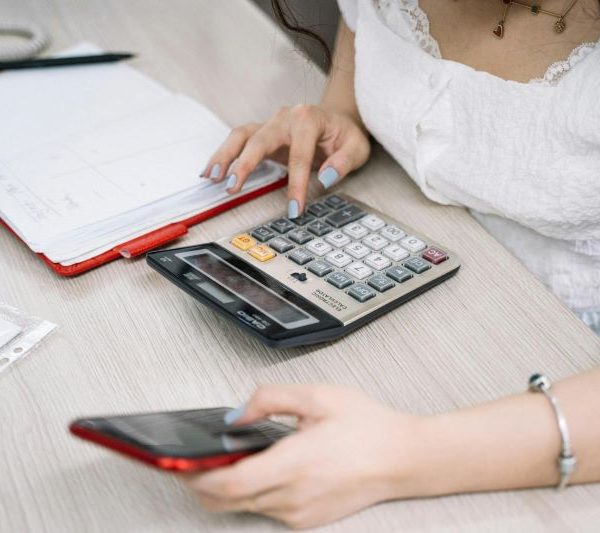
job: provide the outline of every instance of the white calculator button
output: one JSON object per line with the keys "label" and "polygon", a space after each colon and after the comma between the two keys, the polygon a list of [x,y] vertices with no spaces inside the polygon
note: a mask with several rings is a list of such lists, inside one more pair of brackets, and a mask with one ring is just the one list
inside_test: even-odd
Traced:
{"label": "white calculator button", "polygon": [[395,242],[402,238],[406,236],[406,234],[403,230],[398,227],[393,225],[389,225],[384,228],[380,231],[380,234],[387,239],[393,242]]}
{"label": "white calculator button", "polygon": [[340,231],[336,231],[329,234],[325,239],[329,243],[337,247],[341,247],[346,245],[350,243],[351,239],[346,235]]}
{"label": "white calculator button", "polygon": [[364,264],[360,262],[354,262],[346,268],[346,272],[356,278],[360,280],[364,279],[372,274],[373,270]]}
{"label": "white calculator button", "polygon": [[389,241],[381,236],[377,234],[372,234],[364,238],[362,242],[370,248],[377,251],[382,249],[388,245]]}
{"label": "white calculator button", "polygon": [[306,245],[306,248],[313,253],[318,256],[322,256],[331,251],[333,247],[321,239],[316,239]]}
{"label": "white calculator button", "polygon": [[379,253],[375,253],[370,255],[366,258],[364,262],[371,267],[376,270],[381,270],[389,266],[391,262],[388,258]]}
{"label": "white calculator button", "polygon": [[372,231],[376,231],[381,228],[385,226],[385,222],[380,218],[375,215],[368,215],[361,219],[360,223]]}
{"label": "white calculator button", "polygon": [[367,235],[369,232],[366,227],[358,223],[353,223],[346,226],[343,230],[349,236],[354,239],[359,239]]}
{"label": "white calculator button", "polygon": [[339,251],[333,251],[326,255],[325,259],[330,263],[336,267],[341,268],[347,265],[352,262],[352,258],[347,254],[343,252]]}
{"label": "white calculator button", "polygon": [[383,249],[383,254],[388,257],[393,261],[400,261],[405,258],[409,256],[409,252],[402,247],[396,244],[393,244]]}
{"label": "white calculator button", "polygon": [[371,253],[371,249],[364,245],[358,242],[353,242],[345,248],[346,252],[356,259],[361,259]]}
{"label": "white calculator button", "polygon": [[414,236],[407,236],[400,241],[400,244],[406,249],[413,253],[418,252],[426,248],[426,243]]}

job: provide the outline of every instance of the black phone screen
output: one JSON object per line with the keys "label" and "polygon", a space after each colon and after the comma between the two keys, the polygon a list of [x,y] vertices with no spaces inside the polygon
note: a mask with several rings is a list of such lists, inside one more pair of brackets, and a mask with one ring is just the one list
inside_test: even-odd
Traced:
{"label": "black phone screen", "polygon": [[249,425],[234,427],[226,425],[223,418],[229,408],[214,408],[197,410],[165,412],[86,419],[78,421],[78,425],[92,429],[147,450],[154,454],[175,457],[199,457],[259,450],[266,448],[292,431],[290,427],[268,420]]}

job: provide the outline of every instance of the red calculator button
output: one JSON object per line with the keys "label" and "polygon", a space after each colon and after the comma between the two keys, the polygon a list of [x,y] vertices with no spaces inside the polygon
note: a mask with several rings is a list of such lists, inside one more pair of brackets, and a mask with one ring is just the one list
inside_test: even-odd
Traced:
{"label": "red calculator button", "polygon": [[436,265],[448,259],[446,252],[437,248],[433,247],[429,247],[422,255],[423,258],[435,265]]}

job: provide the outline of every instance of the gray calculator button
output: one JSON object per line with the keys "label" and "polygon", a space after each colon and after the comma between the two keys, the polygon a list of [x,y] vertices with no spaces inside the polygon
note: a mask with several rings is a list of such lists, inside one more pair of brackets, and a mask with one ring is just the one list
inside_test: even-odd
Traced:
{"label": "gray calculator button", "polygon": [[269,241],[268,245],[275,250],[280,253],[284,253],[296,247],[288,240],[282,237],[275,237]]}
{"label": "gray calculator button", "polygon": [[334,209],[338,209],[346,205],[347,203],[344,199],[337,195],[332,195],[325,199],[325,203],[330,207]]}
{"label": "gray calculator button", "polygon": [[295,242],[299,244],[303,244],[313,239],[313,235],[305,230],[301,229],[298,229],[291,231],[287,234],[288,238]]}
{"label": "gray calculator button", "polygon": [[289,254],[287,257],[299,265],[303,265],[311,261],[313,257],[309,252],[302,248],[298,248]]}
{"label": "gray calculator button", "polygon": [[370,278],[367,282],[371,287],[375,288],[378,292],[383,292],[394,287],[395,285],[389,278],[382,274],[378,274]]}
{"label": "gray calculator button", "polygon": [[393,266],[386,271],[386,275],[398,283],[402,283],[412,278],[413,274],[406,269],[402,267],[398,266]]}
{"label": "gray calculator button", "polygon": [[339,228],[349,223],[354,222],[364,216],[364,211],[355,205],[347,205],[330,215],[326,218],[326,222],[338,228]]}
{"label": "gray calculator button", "polygon": [[335,269],[325,262],[321,260],[315,260],[306,268],[311,272],[319,277],[322,277],[327,274],[331,273]]}
{"label": "gray calculator button", "polygon": [[296,227],[291,221],[286,218],[281,218],[274,221],[270,224],[271,228],[275,229],[278,233],[286,233],[292,229]]}
{"label": "gray calculator button", "polygon": [[413,257],[408,260],[404,262],[404,266],[414,272],[420,274],[431,268],[431,264],[427,261],[419,257]]}
{"label": "gray calculator button", "polygon": [[307,212],[317,217],[321,217],[331,213],[331,209],[322,203],[317,202],[312,204],[307,208]]}
{"label": "gray calculator button", "polygon": [[252,232],[252,236],[261,242],[265,242],[274,237],[275,235],[272,230],[265,226],[260,226],[262,227],[257,228]]}
{"label": "gray calculator button", "polygon": [[352,278],[346,274],[338,271],[331,274],[326,278],[329,283],[333,285],[339,289],[342,289],[352,284],[353,282]]}
{"label": "gray calculator button", "polygon": [[303,214],[290,220],[294,223],[299,226],[302,226],[311,222],[315,220],[315,217],[309,214]]}
{"label": "gray calculator button", "polygon": [[348,294],[360,302],[364,302],[376,296],[376,292],[365,284],[355,284],[348,292]]}
{"label": "gray calculator button", "polygon": [[309,231],[317,236],[322,236],[326,234],[332,232],[333,228],[327,224],[321,221],[317,220],[317,221],[310,223],[307,227],[308,231]]}

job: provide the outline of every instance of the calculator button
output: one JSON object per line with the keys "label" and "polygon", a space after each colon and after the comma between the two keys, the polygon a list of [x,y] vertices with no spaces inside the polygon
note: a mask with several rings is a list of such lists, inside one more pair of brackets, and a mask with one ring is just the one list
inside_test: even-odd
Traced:
{"label": "calculator button", "polygon": [[414,236],[408,236],[400,240],[400,244],[406,249],[413,253],[418,252],[426,248],[426,244],[421,240]]}
{"label": "calculator button", "polygon": [[276,256],[275,252],[266,245],[257,245],[249,250],[248,253],[253,257],[258,260],[262,262],[268,261]]}
{"label": "calculator button", "polygon": [[298,248],[289,254],[287,257],[299,265],[303,265],[311,261],[313,257],[306,249]]}
{"label": "calculator button", "polygon": [[376,292],[374,290],[363,284],[355,284],[348,292],[348,294],[360,302],[364,302],[376,296]]}
{"label": "calculator button", "polygon": [[351,242],[350,238],[339,231],[337,231],[327,235],[325,238],[326,241],[333,245],[337,247],[341,247],[346,245]]}
{"label": "calculator button", "polygon": [[435,265],[436,265],[448,259],[447,253],[438,248],[430,247],[422,254],[422,257],[430,262]]}
{"label": "calculator button", "polygon": [[391,262],[388,258],[378,253],[375,253],[370,255],[366,258],[364,262],[371,267],[376,270],[381,270],[389,266]]}
{"label": "calculator button", "polygon": [[268,245],[275,250],[280,253],[284,253],[294,248],[294,246],[289,240],[282,237],[275,237],[269,241]]}
{"label": "calculator button", "polygon": [[404,259],[409,256],[409,252],[402,247],[396,244],[393,244],[383,249],[382,253],[393,261],[399,261]]}
{"label": "calculator button", "polygon": [[252,236],[261,242],[265,242],[274,237],[275,235],[272,230],[265,226],[260,226],[262,227],[257,228],[252,232]]}
{"label": "calculator button", "polygon": [[371,253],[371,249],[366,246],[362,244],[357,242],[353,242],[344,249],[346,252],[356,259],[361,259]]}
{"label": "calculator button", "polygon": [[322,203],[318,202],[312,204],[307,208],[307,212],[317,217],[321,217],[331,213],[331,209]]}
{"label": "calculator button", "polygon": [[334,270],[332,266],[321,260],[315,260],[306,268],[311,272],[319,277],[323,277],[325,275],[330,273]]}
{"label": "calculator button", "polygon": [[392,225],[388,225],[379,232],[385,238],[393,242],[395,242],[406,236],[406,234],[403,230],[396,226]]}
{"label": "calculator button", "polygon": [[332,195],[325,199],[325,203],[330,207],[334,209],[338,209],[346,205],[347,203],[344,199],[337,195]]}
{"label": "calculator button", "polygon": [[294,223],[299,226],[302,226],[311,222],[316,219],[315,218],[315,217],[309,214],[303,214],[290,220]]}
{"label": "calculator button", "polygon": [[385,222],[379,217],[375,215],[367,215],[362,219],[360,223],[370,230],[373,231],[377,231],[385,226]]}
{"label": "calculator button", "polygon": [[310,242],[306,247],[311,252],[318,256],[323,256],[332,250],[332,246],[321,239],[316,239]]}
{"label": "calculator button", "polygon": [[326,222],[338,228],[339,228],[349,223],[354,222],[364,216],[364,211],[355,205],[348,205],[330,215],[326,218]]}
{"label": "calculator button", "polygon": [[293,241],[299,244],[303,244],[312,240],[314,236],[305,230],[301,229],[291,230],[286,236]]}
{"label": "calculator button", "polygon": [[378,291],[380,292],[384,292],[394,287],[395,285],[389,278],[382,274],[377,274],[369,279],[367,283]]}
{"label": "calculator button", "polygon": [[360,262],[354,262],[346,268],[346,272],[356,278],[360,280],[364,279],[372,274],[373,270],[364,264]]}
{"label": "calculator button", "polygon": [[342,268],[352,262],[352,258],[347,254],[343,252],[339,251],[333,251],[326,255],[325,257],[327,261],[337,267]]}
{"label": "calculator button", "polygon": [[386,271],[386,275],[398,283],[402,283],[412,278],[413,274],[406,269],[400,266],[393,266]]}
{"label": "calculator button", "polygon": [[256,240],[251,237],[250,235],[246,234],[241,234],[236,236],[232,239],[231,244],[240,249],[245,251],[251,248],[256,244]]}
{"label": "calculator button", "polygon": [[359,223],[353,223],[344,227],[343,231],[353,239],[360,239],[368,234],[369,232],[364,226]]}
{"label": "calculator button", "polygon": [[431,268],[431,264],[427,261],[419,257],[412,257],[404,263],[404,266],[414,272],[420,274]]}
{"label": "calculator button", "polygon": [[339,289],[342,289],[352,284],[353,282],[351,277],[345,273],[336,271],[329,275],[326,279],[329,283],[333,285]]}
{"label": "calculator button", "polygon": [[377,234],[372,234],[364,238],[362,242],[370,248],[374,250],[378,251],[385,247],[389,244],[389,241]]}
{"label": "calculator button", "polygon": [[332,227],[325,223],[321,221],[317,220],[317,221],[310,223],[307,227],[308,231],[312,233],[317,236],[321,236],[330,233],[333,229]]}
{"label": "calculator button", "polygon": [[278,233],[286,233],[296,227],[291,221],[286,218],[281,218],[274,221],[270,224],[271,228],[275,229]]}

